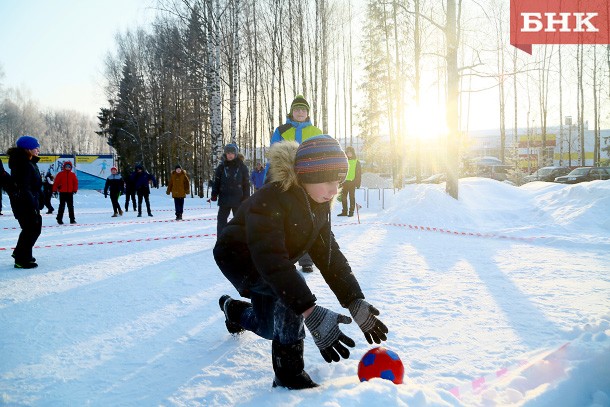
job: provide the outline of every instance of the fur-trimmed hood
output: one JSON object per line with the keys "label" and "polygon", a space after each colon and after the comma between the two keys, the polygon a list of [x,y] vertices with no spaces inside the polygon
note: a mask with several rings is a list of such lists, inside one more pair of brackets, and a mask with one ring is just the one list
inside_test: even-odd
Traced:
{"label": "fur-trimmed hood", "polygon": [[283,142],[274,143],[269,150],[268,155],[270,166],[267,176],[271,183],[279,183],[282,191],[286,191],[292,187],[299,185],[298,179],[294,168],[295,162],[296,152],[299,146],[298,142],[292,141],[281,141]]}

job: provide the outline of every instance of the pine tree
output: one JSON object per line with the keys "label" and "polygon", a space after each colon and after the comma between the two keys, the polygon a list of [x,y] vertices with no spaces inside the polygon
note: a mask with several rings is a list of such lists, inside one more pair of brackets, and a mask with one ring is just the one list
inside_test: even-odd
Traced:
{"label": "pine tree", "polygon": [[382,120],[387,119],[385,93],[387,79],[387,73],[385,60],[386,56],[384,51],[385,35],[383,31],[383,11],[379,3],[373,0],[367,3],[367,12],[366,21],[363,32],[362,47],[362,57],[364,61],[364,79],[359,87],[363,93],[362,104],[359,108],[359,124],[361,131],[361,136],[364,142],[363,153],[365,160],[373,166],[378,165],[381,169],[388,170],[388,165],[385,154],[385,149],[380,146],[384,142],[381,140]]}

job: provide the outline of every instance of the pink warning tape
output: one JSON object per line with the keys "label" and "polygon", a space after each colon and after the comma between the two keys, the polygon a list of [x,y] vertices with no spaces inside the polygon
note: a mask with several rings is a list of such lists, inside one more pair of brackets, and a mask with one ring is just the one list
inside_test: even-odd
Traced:
{"label": "pink warning tape", "polygon": [[[193,238],[212,237],[216,237],[216,233],[211,233],[209,234],[186,235],[180,236],[154,237],[135,239],[122,240],[99,242],[83,242],[71,243],[48,245],[38,245],[33,248],[45,248],[62,247],[83,246],[87,245],[90,246],[95,245],[112,244],[116,244],[138,242],[182,239]],[[9,248],[5,247],[0,247],[0,251],[8,250]],[[15,249],[12,246],[10,249]]]}
{"label": "pink warning tape", "polygon": [[522,360],[510,366],[498,370],[494,373],[480,377],[462,385],[451,388],[449,392],[458,399],[470,392],[479,392],[499,379],[504,377],[511,373],[515,373],[519,371],[524,371],[536,363],[548,358],[552,355],[566,348],[571,342],[567,342],[556,348],[549,351],[546,351],[528,360]]}
{"label": "pink warning tape", "polygon": [[[173,219],[140,220],[128,221],[111,222],[93,223],[79,223],[75,224],[55,225],[42,226],[43,229],[50,228],[76,227],[85,226],[95,226],[135,224],[165,223],[182,222],[217,220],[217,217],[211,217],[209,218],[194,218],[184,219],[180,221],[177,221]],[[4,227],[3,230],[17,230],[22,229],[19,227]]]}
{"label": "pink warning tape", "polygon": [[498,234],[490,233],[470,232],[451,230],[441,228],[426,226],[408,224],[394,223],[373,222],[372,224],[401,227],[407,227],[411,229],[422,231],[427,231],[436,232],[460,236],[467,236],[489,238],[495,238],[512,240],[521,241],[530,241],[538,239],[547,239],[548,237],[541,236],[527,237],[516,237]]}

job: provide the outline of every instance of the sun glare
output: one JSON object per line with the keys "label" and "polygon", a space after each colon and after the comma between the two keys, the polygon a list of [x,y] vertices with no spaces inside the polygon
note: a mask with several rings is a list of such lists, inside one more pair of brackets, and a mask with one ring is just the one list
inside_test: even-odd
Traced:
{"label": "sun glare", "polygon": [[448,130],[446,124],[444,108],[442,108],[437,105],[427,104],[419,107],[413,106],[407,107],[405,124],[409,135],[417,137],[421,142],[431,142],[436,141],[447,134]]}

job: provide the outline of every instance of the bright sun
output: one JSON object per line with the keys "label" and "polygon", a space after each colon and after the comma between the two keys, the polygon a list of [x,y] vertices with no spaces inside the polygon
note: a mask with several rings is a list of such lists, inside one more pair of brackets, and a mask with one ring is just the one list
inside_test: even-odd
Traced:
{"label": "bright sun", "polygon": [[423,101],[418,109],[415,105],[408,106],[406,112],[406,119],[405,124],[409,134],[416,137],[423,142],[427,142],[436,141],[447,134],[448,130],[446,125],[445,112],[444,108],[435,103]]}

